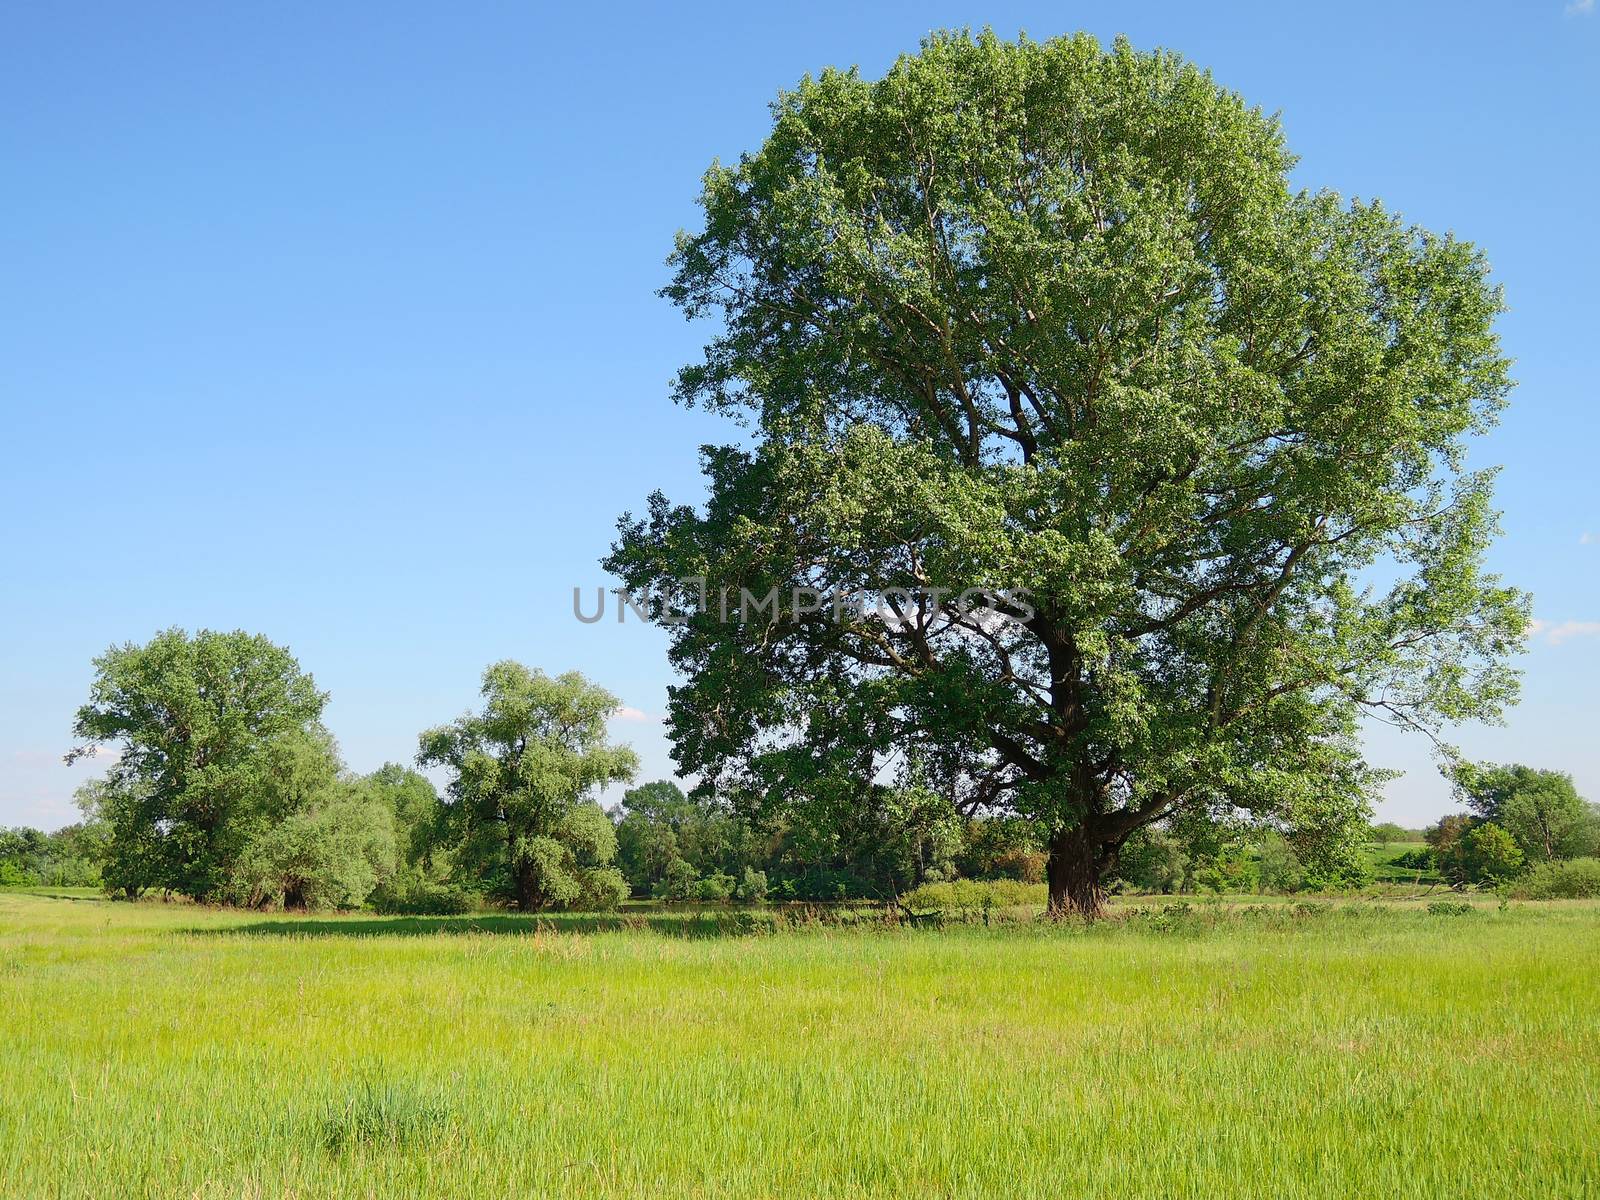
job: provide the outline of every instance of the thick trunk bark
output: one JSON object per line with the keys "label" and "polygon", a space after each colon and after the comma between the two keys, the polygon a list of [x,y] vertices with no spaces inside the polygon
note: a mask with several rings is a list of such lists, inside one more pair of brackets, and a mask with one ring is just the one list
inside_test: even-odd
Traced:
{"label": "thick trunk bark", "polygon": [[1049,890],[1048,915],[1056,920],[1074,915],[1091,921],[1103,914],[1105,894],[1101,876],[1106,864],[1102,859],[1098,840],[1086,822],[1057,833],[1050,843],[1046,870]]}
{"label": "thick trunk bark", "polygon": [[539,898],[535,871],[531,863],[521,863],[514,868],[515,891],[518,909],[523,912],[536,911],[539,906]]}

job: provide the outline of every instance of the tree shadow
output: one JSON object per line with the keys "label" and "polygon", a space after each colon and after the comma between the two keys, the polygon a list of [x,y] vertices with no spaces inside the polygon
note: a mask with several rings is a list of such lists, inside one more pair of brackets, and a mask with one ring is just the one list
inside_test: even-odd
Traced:
{"label": "tree shadow", "polygon": [[187,934],[216,937],[347,938],[492,935],[513,936],[647,932],[683,939],[699,939],[748,936],[794,926],[799,923],[785,915],[763,910],[729,910],[710,912],[479,914],[455,916],[345,916],[270,918],[243,925],[186,929]]}

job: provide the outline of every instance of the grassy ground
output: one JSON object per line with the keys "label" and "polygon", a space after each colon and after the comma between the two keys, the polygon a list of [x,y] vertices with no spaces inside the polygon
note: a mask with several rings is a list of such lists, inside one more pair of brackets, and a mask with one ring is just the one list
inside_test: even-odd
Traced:
{"label": "grassy ground", "polygon": [[1419,871],[1413,868],[1402,868],[1396,865],[1396,860],[1405,854],[1428,849],[1427,843],[1422,841],[1390,843],[1384,846],[1373,844],[1367,848],[1368,858],[1373,870],[1375,881],[1382,883],[1412,884],[1417,883],[1427,884],[1440,882],[1441,878],[1436,871],[1430,870]]}
{"label": "grassy ground", "polygon": [[915,932],[818,929],[752,937],[708,937],[701,922],[592,934],[502,919],[269,918],[181,907],[0,894],[0,1197],[1017,1196],[1285,1197],[1594,1195],[1600,1175],[1594,1120],[1600,1081],[1600,906],[1485,906],[1460,916],[1380,905],[1199,910],[1113,921],[1089,931],[1028,925]]}

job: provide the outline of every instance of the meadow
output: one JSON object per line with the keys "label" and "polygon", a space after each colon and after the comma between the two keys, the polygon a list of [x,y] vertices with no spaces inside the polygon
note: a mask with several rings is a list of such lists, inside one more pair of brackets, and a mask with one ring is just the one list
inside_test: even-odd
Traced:
{"label": "meadow", "polygon": [[0,1043],[0,1196],[23,1197],[703,1196],[708,1197],[984,1196],[1341,1197],[1591,1195],[1600,1189],[1600,906],[1590,903],[1478,905],[1464,911],[1370,902],[1123,907],[1094,928],[1029,921],[923,929],[810,927],[741,935],[734,923],[666,913],[588,923],[583,918],[268,916],[182,905],[118,904],[87,896],[0,894]]}

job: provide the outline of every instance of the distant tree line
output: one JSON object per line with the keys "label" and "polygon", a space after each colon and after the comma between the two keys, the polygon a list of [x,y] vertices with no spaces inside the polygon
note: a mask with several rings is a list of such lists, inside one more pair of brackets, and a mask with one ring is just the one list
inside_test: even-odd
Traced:
{"label": "distant tree line", "polygon": [[1423,833],[1428,848],[1412,852],[1408,865],[1434,869],[1455,885],[1507,884],[1560,863],[1593,858],[1600,853],[1600,807],[1582,799],[1570,775],[1516,764],[1503,765],[1460,763],[1450,768],[1456,796],[1468,811],[1445,816]]}
{"label": "distant tree line", "polygon": [[77,823],[49,833],[30,827],[0,828],[0,887],[93,887],[101,884],[99,830],[94,824]]}
{"label": "distant tree line", "polygon": [[[923,785],[829,779],[731,795],[663,780],[629,788],[608,812],[596,799],[607,786],[632,782],[639,766],[632,750],[609,742],[606,727],[618,699],[575,672],[553,677],[508,660],[484,671],[479,709],[420,734],[413,766],[391,763],[365,776],[348,771],[321,717],[327,698],[288,651],[255,634],[171,631],[98,657],[90,698],[76,714],[74,760],[114,743],[120,752],[105,776],[78,789],[85,821],[52,834],[26,829],[0,831],[0,885],[97,886],[124,897],[158,894],[256,908],[373,908],[393,912],[449,912],[498,903],[524,910],[611,908],[630,897],[672,902],[890,900],[925,884],[957,879],[1045,881],[1050,831],[1038,821],[1005,812],[963,811],[952,796]],[[1163,893],[1348,889],[1372,880],[1371,855],[1342,823],[1263,826],[1241,810],[1236,818],[1179,813],[1130,835],[1107,882],[1112,889]],[[1369,828],[1370,843],[1428,842],[1395,861],[1464,885],[1506,882],[1534,866],[1595,854],[1600,818],[1565,775],[1523,767],[1462,764],[1452,778],[1468,809],[1421,833],[1386,824]],[[417,768],[443,771],[443,794]]]}

